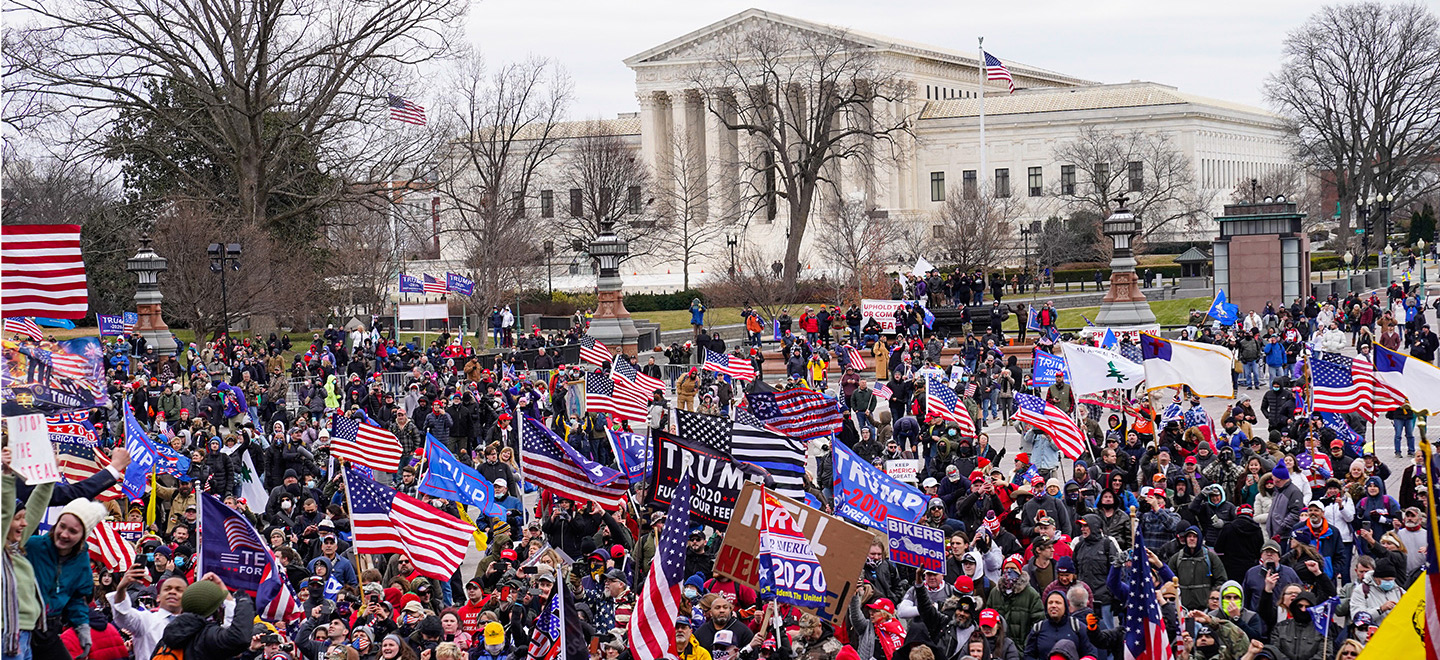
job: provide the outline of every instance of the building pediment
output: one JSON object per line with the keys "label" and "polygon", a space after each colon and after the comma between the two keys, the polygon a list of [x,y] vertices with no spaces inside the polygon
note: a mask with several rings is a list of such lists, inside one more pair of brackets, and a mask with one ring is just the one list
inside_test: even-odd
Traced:
{"label": "building pediment", "polygon": [[839,28],[792,18],[756,9],[750,9],[650,49],[626,59],[625,64],[633,68],[651,65],[665,65],[708,61],[720,54],[725,43],[760,29],[776,29],[799,37],[819,34],[829,36],[843,37],[861,48],[875,48],[875,44]]}

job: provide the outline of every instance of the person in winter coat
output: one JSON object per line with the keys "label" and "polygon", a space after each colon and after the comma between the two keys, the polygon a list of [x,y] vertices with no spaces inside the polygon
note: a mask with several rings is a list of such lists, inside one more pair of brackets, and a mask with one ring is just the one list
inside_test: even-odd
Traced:
{"label": "person in winter coat", "polygon": [[[977,634],[976,618],[979,613],[975,598],[968,594],[943,600],[938,604],[932,600],[930,590],[916,588],[915,599],[919,617],[930,634],[930,642],[938,660],[965,658],[965,651],[972,636]],[[928,573],[922,577],[929,578],[938,574]]]}
{"label": "person in winter coat", "polygon": [[1210,484],[1201,490],[1200,496],[1191,501],[1187,508],[1193,519],[1201,529],[1205,545],[1214,547],[1224,526],[1236,518],[1235,505],[1226,499],[1224,487],[1219,484]]}
{"label": "person in winter coat", "polygon": [[1207,613],[1211,619],[1228,621],[1234,624],[1250,639],[1262,639],[1265,632],[1264,624],[1257,613],[1244,607],[1244,596],[1243,589],[1239,582],[1230,580],[1220,586],[1220,607]]}
{"label": "person in winter coat", "polygon": [[868,584],[861,584],[847,609],[847,620],[850,644],[859,655],[860,660],[907,660],[903,658],[894,658],[895,651],[904,645],[906,632],[902,623],[893,615],[894,607],[892,602],[885,598],[874,598],[875,592]]}
{"label": "person in winter coat", "polygon": [[1266,539],[1264,532],[1258,523],[1253,518],[1251,505],[1242,504],[1236,508],[1237,516],[1224,526],[1213,546],[1225,567],[1228,576],[1241,576],[1259,561],[1262,546]]}
{"label": "person in winter coat", "polygon": [[183,650],[186,658],[227,658],[237,656],[250,650],[255,609],[253,601],[246,597],[236,599],[231,625],[222,625],[212,619],[227,599],[233,599],[221,580],[212,573],[207,573],[203,578],[188,587],[181,599],[182,613],[171,621],[162,637],[162,644],[176,650]]}
{"label": "person in winter coat", "polygon": [[1111,566],[1124,561],[1124,556],[1115,539],[1108,535],[1100,515],[1088,514],[1081,519],[1077,526],[1078,533],[1072,542],[1072,559],[1074,563],[1077,579],[1089,586],[1093,596],[1094,607],[1100,610],[1108,617],[1106,610],[1111,602],[1111,595],[1106,584]]}
{"label": "person in winter coat", "polygon": [[1046,614],[1039,594],[1030,584],[1023,571],[1024,560],[1020,557],[1013,555],[1004,560],[998,582],[991,590],[985,602],[1003,617],[1007,623],[1009,639],[1019,646],[1024,644],[1027,631]]}
{"label": "person in winter coat", "polygon": [[835,660],[842,648],[848,648],[835,637],[833,627],[812,613],[806,613],[800,617],[798,625],[798,634],[795,635],[793,643],[793,655],[796,660]]}
{"label": "person in winter coat", "polygon": [[1315,658],[1330,657],[1334,654],[1333,643],[1329,636],[1318,632],[1313,624],[1313,616],[1309,608],[1319,602],[1312,592],[1302,591],[1287,606],[1291,617],[1276,623],[1277,611],[1273,604],[1270,592],[1263,592],[1259,612],[1261,616],[1270,627],[1270,644],[1278,660],[1311,660]]}
{"label": "person in winter coat", "polygon": [[1025,643],[1025,657],[1030,658],[1051,658],[1057,650],[1064,654],[1060,644],[1067,642],[1073,645],[1078,654],[1067,656],[1073,658],[1095,655],[1095,650],[1083,625],[1071,618],[1067,596],[1063,591],[1055,590],[1046,595],[1044,603],[1045,611],[1044,618],[1034,623],[1030,630]]}
{"label": "person in winter coat", "polygon": [[233,494],[238,486],[238,476],[230,456],[221,451],[221,443],[219,437],[211,437],[208,443],[208,450],[204,462],[205,471],[207,476],[203,489],[218,497],[222,497]]}
{"label": "person in winter coat", "polygon": [[[1259,564],[1249,568],[1245,574],[1243,586],[1246,597],[1245,608],[1260,611],[1261,600],[1267,589],[1282,593],[1288,585],[1300,583],[1300,578],[1292,568],[1280,562],[1280,545],[1273,540],[1267,540],[1261,552]],[[1275,584],[1269,584],[1269,575],[1275,574]]]}
{"label": "person in winter coat", "polygon": [[1009,635],[1007,623],[996,610],[987,608],[981,611],[978,617],[978,635],[983,639],[990,650],[990,658],[997,660],[1021,660],[1020,648]]}
{"label": "person in winter coat", "polygon": [[[1283,376],[1275,376],[1272,366],[1272,380],[1270,390],[1266,392],[1262,398],[1260,412],[1266,417],[1271,429],[1276,429],[1288,427],[1294,415],[1295,401],[1294,393],[1290,389],[1288,385],[1288,379]],[[1281,345],[1277,342],[1273,342],[1267,346],[1267,363],[1269,359],[1268,354],[1269,347],[1276,347]],[[1283,356],[1284,352],[1282,348],[1279,353]],[[1284,368],[1283,361],[1280,368]]]}
{"label": "person in winter coat", "polygon": [[1293,482],[1288,468],[1282,462],[1277,464],[1271,473],[1274,481],[1275,494],[1267,526],[1267,535],[1272,538],[1288,539],[1299,521],[1304,505],[1303,494]]}
{"label": "person in winter coat", "polygon": [[1306,514],[1294,531],[1292,540],[1314,548],[1321,558],[1321,564],[1326,578],[1334,580],[1337,568],[1343,573],[1346,567],[1337,567],[1336,560],[1339,556],[1341,543],[1340,534],[1329,522],[1325,515],[1325,505],[1319,500],[1314,500],[1307,507]]}
{"label": "person in winter coat", "polygon": [[105,506],[87,499],[75,499],[64,506],[49,533],[22,538],[25,555],[33,569],[34,585],[43,596],[45,615],[50,619],[45,629],[32,631],[30,643],[36,658],[55,658],[68,656],[60,639],[63,625],[75,628],[81,647],[88,653],[92,645],[89,608],[85,600],[93,594],[94,586],[87,537],[106,515]]}
{"label": "person in winter coat", "polygon": [[1202,610],[1206,608],[1210,592],[1228,579],[1224,565],[1214,550],[1201,544],[1202,533],[1199,528],[1192,525],[1183,533],[1183,548],[1170,557],[1168,563],[1180,581],[1181,606],[1190,610]]}
{"label": "person in winter coat", "polygon": [[1164,489],[1154,487],[1146,489],[1145,498],[1150,507],[1150,511],[1140,513],[1139,529],[1146,542],[1146,546],[1152,548],[1161,548],[1172,540],[1176,531],[1180,528],[1183,522],[1177,514],[1167,508]]}

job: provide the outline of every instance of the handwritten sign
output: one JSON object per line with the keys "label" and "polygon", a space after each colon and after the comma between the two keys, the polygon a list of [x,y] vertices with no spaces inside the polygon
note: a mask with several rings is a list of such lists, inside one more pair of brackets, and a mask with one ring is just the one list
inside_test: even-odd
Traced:
{"label": "handwritten sign", "polygon": [[862,324],[867,323],[870,318],[874,318],[880,326],[883,334],[892,334],[896,332],[894,315],[896,310],[906,307],[906,302],[902,300],[892,300],[862,299],[861,304]]}
{"label": "handwritten sign", "polygon": [[923,462],[919,459],[893,459],[886,461],[885,466],[886,473],[892,477],[900,481],[913,484],[918,482],[918,478]]}
{"label": "handwritten sign", "polygon": [[59,482],[60,476],[53,447],[50,442],[47,422],[44,414],[31,414],[4,418],[9,431],[11,454],[11,468],[31,485]]}
{"label": "handwritten sign", "polygon": [[887,522],[889,541],[890,557],[893,562],[935,572],[945,571],[944,531],[940,529],[919,525],[890,517]]}

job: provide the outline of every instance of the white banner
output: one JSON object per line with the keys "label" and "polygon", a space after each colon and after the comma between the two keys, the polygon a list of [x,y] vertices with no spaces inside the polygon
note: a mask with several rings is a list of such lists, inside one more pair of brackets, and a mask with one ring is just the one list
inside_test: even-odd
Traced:
{"label": "white banner", "polygon": [[883,334],[895,334],[895,311],[906,306],[907,302],[902,300],[862,299],[861,305],[862,321],[862,329],[870,318],[875,318],[880,326]]}
{"label": "white banner", "polygon": [[1069,367],[1071,384],[1076,395],[1094,394],[1109,389],[1132,389],[1144,380],[1145,373],[1143,366],[1127,359],[1114,351],[1071,343],[1063,343],[1063,356]]}
{"label": "white banner", "polygon": [[58,482],[60,477],[53,447],[50,441],[47,420],[43,414],[31,414],[4,418],[9,432],[9,444],[11,451],[11,468],[30,485]]}
{"label": "white banner", "polygon": [[408,304],[400,305],[398,316],[400,320],[415,320],[448,319],[448,303],[431,303],[429,304]]}

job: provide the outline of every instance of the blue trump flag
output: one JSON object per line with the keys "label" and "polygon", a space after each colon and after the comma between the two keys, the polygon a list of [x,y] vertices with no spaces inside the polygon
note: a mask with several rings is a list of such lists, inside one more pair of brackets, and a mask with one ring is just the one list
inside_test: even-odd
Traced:
{"label": "blue trump flag", "polygon": [[1028,313],[1026,326],[1028,330],[1039,331],[1042,329],[1038,320],[1038,311],[1032,306],[1027,306]]}
{"label": "blue trump flag", "polygon": [[932,328],[935,321],[935,317],[928,307],[922,306],[923,318],[925,327],[928,329]]}
{"label": "blue trump flag", "polygon": [[125,407],[125,447],[131,458],[131,462],[126,470],[123,489],[130,499],[141,497],[148,487],[151,470],[165,473],[184,481],[191,481],[188,474],[191,460],[177,453],[167,445],[153,442],[134,416],[133,408],[127,403]]}
{"label": "blue trump flag", "polygon": [[453,273],[446,273],[447,288],[452,291],[468,296],[473,295],[474,283],[472,279]]}
{"label": "blue trump flag", "polygon": [[1033,381],[1036,386],[1046,386],[1053,385],[1056,381],[1056,373],[1063,373],[1068,381],[1070,377],[1067,365],[1063,358],[1041,350],[1035,349],[1033,363]]}
{"label": "blue trump flag", "polygon": [[1105,333],[1101,342],[1101,347],[1108,349],[1113,350],[1118,343],[1118,339],[1117,337],[1111,328],[1107,328]]}
{"label": "blue trump flag", "polygon": [[651,465],[651,443],[645,435],[606,429],[606,433],[613,447],[622,475],[632,483],[636,483],[642,480],[649,473]]}
{"label": "blue trump flag", "polygon": [[399,274],[399,293],[424,293],[423,285],[419,279],[413,276],[404,274]]}
{"label": "blue trump flag", "polygon": [[1346,446],[1358,456],[1365,454],[1363,450],[1365,438],[1354,431],[1341,415],[1333,412],[1319,412],[1321,419],[1324,426],[1336,431],[1336,438],[1345,442]]}
{"label": "blue trump flag", "polygon": [[1233,325],[1237,320],[1238,307],[1228,303],[1226,295],[1222,288],[1217,293],[1208,312],[1209,316],[1226,326]]}
{"label": "blue trump flag", "polygon": [[125,332],[123,318],[121,315],[97,315],[100,336],[122,336]]}
{"label": "blue trump flag", "polygon": [[267,621],[283,621],[302,614],[301,608],[285,578],[285,573],[254,527],[244,516],[225,505],[223,501],[202,491],[199,495],[200,523],[200,546],[195,569],[196,575],[211,571],[221,578],[226,586],[246,593],[255,599],[256,613]]}
{"label": "blue trump flag", "polygon": [[479,508],[485,516],[503,516],[506,510],[496,503],[494,497],[494,486],[473,468],[460,462],[446,447],[427,432],[424,450],[427,464],[425,477],[418,487],[419,492]]}
{"label": "blue trump flag", "polygon": [[887,531],[887,519],[894,517],[909,522],[916,522],[923,515],[927,498],[916,488],[895,479],[858,456],[841,442],[834,442],[833,447],[833,479],[835,515],[878,530]]}
{"label": "blue trump flag", "polygon": [[73,321],[66,319],[60,319],[44,317],[34,317],[33,319],[36,324],[40,326],[68,329],[73,329],[76,327]]}

